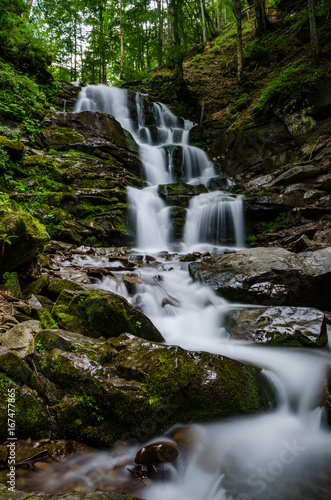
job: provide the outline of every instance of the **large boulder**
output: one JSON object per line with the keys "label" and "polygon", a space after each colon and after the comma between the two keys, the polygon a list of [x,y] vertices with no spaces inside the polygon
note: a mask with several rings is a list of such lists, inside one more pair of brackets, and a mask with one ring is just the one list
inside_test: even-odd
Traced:
{"label": "large boulder", "polygon": [[205,421],[217,418],[263,410],[269,407],[269,403],[273,396],[266,380],[258,368],[217,355],[186,351],[177,346],[166,346],[126,334],[110,339],[95,339],[62,330],[42,330],[35,337],[36,351],[33,360],[39,373],[57,387],[62,396],[61,400],[50,408],[50,412],[55,418],[60,430],[60,437],[79,438],[95,444],[109,445],[119,438],[125,441],[142,441],[165,430],[176,422]]}
{"label": "large boulder", "polygon": [[74,331],[92,337],[116,337],[126,332],[151,341],[161,342],[164,340],[162,336],[150,320],[139,310],[135,308],[125,299],[116,294],[109,292],[97,290],[88,290],[79,292],[63,290],[60,295],[53,309],[52,313],[56,323],[64,329]]}
{"label": "large boulder", "polygon": [[50,238],[43,224],[29,214],[24,212],[14,203],[8,205],[4,211],[0,212],[0,244],[1,248],[0,255],[0,274],[11,271],[34,258],[44,247]]}
{"label": "large boulder", "polygon": [[38,144],[46,148],[56,148],[60,150],[67,150],[74,149],[89,154],[102,153],[110,156],[104,159],[110,159],[114,158],[120,160],[124,167],[137,175],[141,175],[141,165],[138,155],[138,147],[130,133],[124,130],[118,121],[112,116],[105,113],[87,111],[83,111],[78,113],[70,112],[53,112],[46,117],[43,123],[43,128],[37,137]]}
{"label": "large boulder", "polygon": [[275,305],[290,305],[312,307],[329,310],[331,302],[331,246],[315,252],[303,252],[296,254],[280,248],[268,248],[258,247],[218,256],[214,256],[199,262],[189,263],[189,270],[192,278],[212,287],[218,294],[231,301],[238,301],[252,304]]}
{"label": "large boulder", "polygon": [[259,308],[240,308],[231,310],[226,314],[225,325],[231,339],[247,340],[259,344],[268,344],[272,345],[322,347],[326,345],[328,338],[326,324],[326,319],[323,313],[317,309],[300,307],[276,306],[277,307]]}

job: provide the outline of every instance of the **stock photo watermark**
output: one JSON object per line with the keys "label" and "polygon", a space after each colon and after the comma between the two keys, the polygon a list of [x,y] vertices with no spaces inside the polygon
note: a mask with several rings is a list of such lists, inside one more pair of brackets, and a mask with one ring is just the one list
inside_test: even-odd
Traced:
{"label": "stock photo watermark", "polygon": [[7,419],[8,435],[7,440],[9,443],[7,444],[8,452],[8,456],[7,461],[9,470],[7,474],[8,478],[7,480],[8,490],[14,493],[16,485],[16,441],[17,440],[16,433],[16,418],[15,420],[16,413],[15,408],[16,396],[16,392],[15,388],[8,388],[7,409],[7,413],[8,417]]}
{"label": "stock photo watermark", "polygon": [[276,457],[268,462],[266,466],[257,468],[257,470],[247,478],[246,483],[253,490],[250,494],[241,492],[236,495],[233,500],[249,500],[265,492],[269,486],[273,484],[285,471],[287,467],[295,462],[307,449],[307,447],[299,443],[295,437],[292,442],[285,440],[280,443],[283,445]]}

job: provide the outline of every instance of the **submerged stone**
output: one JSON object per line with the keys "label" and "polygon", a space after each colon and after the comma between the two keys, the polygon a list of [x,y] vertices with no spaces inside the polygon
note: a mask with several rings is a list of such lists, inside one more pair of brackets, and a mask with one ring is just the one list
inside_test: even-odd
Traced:
{"label": "submerged stone", "polygon": [[167,440],[162,440],[148,445],[140,449],[137,453],[134,461],[138,464],[153,466],[165,463],[173,462],[177,458],[178,454],[178,448],[177,444],[173,441]]}

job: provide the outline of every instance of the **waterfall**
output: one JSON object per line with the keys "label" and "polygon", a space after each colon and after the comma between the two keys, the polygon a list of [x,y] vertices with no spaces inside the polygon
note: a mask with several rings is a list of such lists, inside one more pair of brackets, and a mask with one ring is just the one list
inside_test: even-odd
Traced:
{"label": "waterfall", "polygon": [[[229,303],[210,288],[192,280],[178,254],[138,255],[125,248],[109,256],[110,249],[96,249],[89,253],[83,246],[82,252],[72,253],[68,259],[61,254],[54,261],[67,277],[77,265],[85,280],[86,268],[109,269],[100,283],[87,285],[123,295],[130,303],[144,312],[164,337],[168,345],[180,346],[194,356],[194,350],[216,354],[215,363],[224,356],[258,367],[275,390],[275,407],[269,411],[246,415],[236,415],[210,423],[188,424],[177,461],[161,464],[158,474],[147,474],[146,485],[130,483],[129,477],[134,469],[137,450],[149,443],[154,431],[148,423],[154,420],[167,430],[167,416],[157,409],[143,421],[138,436],[143,428],[145,442],[124,445],[120,442],[111,450],[82,455],[78,453],[40,472],[44,491],[65,491],[73,487],[80,492],[125,490],[147,500],[256,500],[328,499],[330,495],[331,436],[323,422],[327,374],[331,369],[330,350],[256,345],[243,340],[230,340],[224,319],[232,309],[263,306]],[[134,137],[139,145],[148,186],[143,189],[128,188],[130,215],[137,230],[137,246],[144,249],[164,250],[170,246],[169,208],[157,193],[159,184],[186,180],[194,185],[214,174],[213,167],[204,152],[188,144],[188,134],[192,124],[176,117],[162,104],[149,103],[143,96],[102,86],[83,89],[75,110],[92,109],[112,113]],[[187,250],[200,245],[242,246],[244,242],[244,227],[241,197],[222,191],[212,191],[193,196],[187,210],[183,247]],[[121,261],[137,262],[134,272],[137,282],[132,290],[127,287],[123,278],[129,270]],[[213,363],[204,366],[210,381],[213,374]],[[160,438],[169,438],[178,430],[176,426]],[[245,405],[246,386],[241,385],[242,399]],[[118,380],[119,388],[125,392],[126,386]],[[182,400],[181,393],[169,406]]]}
{"label": "waterfall", "polygon": [[244,229],[242,197],[234,197],[221,191],[217,191],[204,194],[193,198],[190,203],[187,215],[184,233],[184,244],[187,248],[191,248],[201,243],[206,243],[210,242],[219,245],[228,245],[235,241],[236,245],[240,247],[244,245]]}
{"label": "waterfall", "polygon": [[[139,153],[148,187],[140,190],[128,187],[128,199],[130,207],[130,218],[134,226],[137,240],[136,244],[139,249],[152,251],[171,250],[170,242],[172,233],[169,209],[157,194],[157,186],[161,184],[184,183],[195,185],[201,184],[208,185],[208,181],[215,176],[215,171],[212,163],[205,152],[189,144],[189,132],[194,123],[175,116],[165,104],[149,102],[140,94],[117,88],[104,85],[90,85],[82,89],[78,97],[74,111],[78,112],[86,110],[108,113],[114,116],[124,128],[131,133],[139,147]],[[184,252],[203,244],[206,249],[211,248],[217,252],[217,248],[232,247],[244,247],[244,232],[242,199],[222,192],[212,192],[195,197],[191,201],[187,214],[182,248]]]}

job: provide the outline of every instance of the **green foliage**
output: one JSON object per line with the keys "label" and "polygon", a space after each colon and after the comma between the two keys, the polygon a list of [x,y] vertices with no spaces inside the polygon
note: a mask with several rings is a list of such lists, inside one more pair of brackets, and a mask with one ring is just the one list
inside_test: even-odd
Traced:
{"label": "green foliage", "polygon": [[8,153],[0,146],[0,170],[6,170],[6,169],[10,163],[10,158]]}
{"label": "green foliage", "polygon": [[10,213],[12,210],[10,201],[9,196],[7,193],[0,192],[0,215],[2,215]]}
{"label": "green foliage", "polygon": [[45,83],[49,83],[51,79],[51,75],[48,71],[48,66],[51,62],[51,58],[44,41],[38,37],[35,28],[31,23],[28,15],[29,7],[23,0],[1,0],[0,7],[0,58],[10,63],[24,73],[35,76],[39,82]]}
{"label": "green foliage", "polygon": [[0,107],[0,116],[6,119],[12,120],[15,122],[22,123],[26,132],[30,135],[35,133],[38,128],[39,122],[45,112],[45,108],[47,104],[46,96],[37,83],[31,78],[14,69],[12,65],[5,63],[0,60],[0,90],[1,94]]}
{"label": "green foliage", "polygon": [[287,213],[282,213],[282,214],[276,217],[273,221],[263,222],[262,223],[262,224],[265,228],[264,232],[273,232],[282,229],[288,229],[289,225],[289,214]]}
{"label": "green foliage", "polygon": [[281,100],[294,100],[301,99],[307,96],[318,79],[321,75],[321,71],[311,67],[309,65],[303,58],[301,58],[288,65],[281,71],[277,70],[270,73],[269,82],[264,87],[259,97],[256,99],[251,108],[253,112],[262,110],[266,104],[274,103]]}

